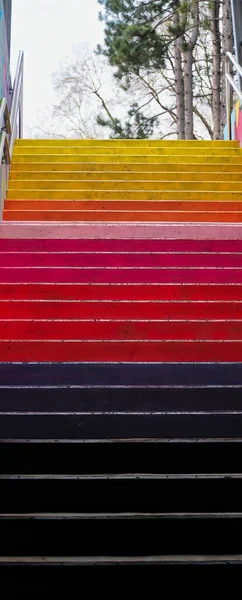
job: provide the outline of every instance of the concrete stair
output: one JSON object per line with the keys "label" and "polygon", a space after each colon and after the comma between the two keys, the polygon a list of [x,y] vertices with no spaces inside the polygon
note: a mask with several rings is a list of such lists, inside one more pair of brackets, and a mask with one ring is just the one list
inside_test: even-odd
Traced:
{"label": "concrete stair", "polygon": [[17,140],[15,146],[9,188],[3,218],[8,221],[51,221],[158,222],[242,222],[241,212],[242,204],[241,177],[242,151],[237,142],[166,142],[130,140],[126,141],[103,141]]}
{"label": "concrete stair", "polygon": [[17,141],[0,237],[0,571],[3,582],[18,581],[40,598],[51,583],[68,587],[70,579],[94,589],[128,590],[130,585],[149,591],[151,583],[170,582],[170,574],[177,573],[184,586],[192,573],[206,583],[241,573],[242,560],[241,452],[242,442],[242,298],[241,151],[236,142],[91,142]]}

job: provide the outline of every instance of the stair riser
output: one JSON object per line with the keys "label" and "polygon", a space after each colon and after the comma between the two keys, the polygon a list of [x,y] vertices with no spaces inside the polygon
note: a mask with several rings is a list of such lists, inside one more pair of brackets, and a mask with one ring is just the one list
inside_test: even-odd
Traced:
{"label": "stair riser", "polygon": [[[88,155],[107,156],[117,157],[122,156],[137,157],[141,159],[151,156],[168,156],[168,157],[184,155],[193,157],[194,153],[194,147],[190,146],[180,146],[179,144],[167,147],[159,145],[154,146],[148,145],[141,147],[129,146],[123,147],[114,145],[110,147],[103,145],[96,145],[95,148],[91,146],[80,146],[70,147],[62,145],[57,147],[49,144],[45,146],[14,146],[13,159],[14,161],[20,156],[30,155],[35,156],[47,155],[48,157],[52,155],[68,158]],[[242,150],[238,147],[223,147],[209,146],[205,147],[200,145],[197,150],[196,155],[201,156],[236,156],[242,156]]]}
{"label": "stair riser", "polygon": [[94,153],[82,154],[84,153],[63,154],[53,153],[55,154],[44,153],[36,154],[32,153],[18,154],[14,154],[13,159],[13,164],[19,164],[37,163],[35,164],[67,163],[71,164],[75,163],[90,164],[88,163],[121,165],[122,164],[153,164],[179,164],[179,170],[181,163],[190,164],[199,164],[208,163],[213,165],[222,163],[242,165],[242,155],[241,150],[229,151],[226,154],[223,149],[221,152],[208,152],[197,154],[192,153],[188,154],[184,149],[181,153],[172,155],[168,154],[152,154],[148,155],[145,153],[138,155],[136,151],[133,155],[128,153],[120,154],[116,154],[112,153],[108,154]]}
{"label": "stair riser", "polygon": [[153,364],[149,363],[139,364],[135,363],[117,364],[88,364],[84,363],[64,364],[55,363],[33,364],[22,364],[0,363],[0,386],[56,386],[60,385],[67,386],[99,386],[103,387],[116,386],[146,387],[161,386],[169,387],[176,386],[194,387],[213,386],[242,386],[242,365],[234,363],[224,364],[215,363],[195,364],[189,364]]}
{"label": "stair riser", "polygon": [[115,285],[89,284],[91,285],[51,284],[43,284],[39,283],[35,284],[8,284],[0,283],[0,300],[56,300],[60,301],[81,300],[98,300],[127,301],[162,301],[208,301],[213,302],[220,301],[241,302],[242,294],[242,288],[241,284],[234,285],[230,284],[214,284],[210,285],[202,284],[165,285],[153,284],[126,285],[119,284]]}
{"label": "stair riser", "polygon": [[234,202],[228,202],[220,201],[214,202],[210,201],[206,202],[200,201],[196,202],[190,201],[158,201],[147,200],[137,201],[101,200],[86,201],[82,200],[16,200],[5,200],[5,210],[26,210],[39,211],[43,210],[50,211],[65,211],[72,212],[84,211],[103,212],[105,216],[105,211],[119,213],[119,212],[130,213],[132,219],[132,212],[158,212],[170,213],[177,212],[214,213],[218,212],[225,213],[242,213],[242,204],[240,201]]}
{"label": "stair riser", "polygon": [[140,147],[144,149],[148,146],[158,146],[171,148],[175,146],[190,147],[194,148],[194,143],[196,148],[204,147],[227,148],[238,148],[239,144],[238,141],[200,140],[193,141],[185,140],[180,141],[174,140],[164,140],[122,139],[112,140],[110,139],[106,140],[90,139],[92,140],[84,139],[48,139],[48,141],[45,139],[15,139],[15,148],[23,147],[27,147],[52,146],[57,147],[61,146],[76,147],[93,147],[97,146],[110,147]]}
{"label": "stair riser", "polygon": [[242,342],[226,341],[222,342],[210,341],[189,341],[129,342],[113,342],[55,341],[0,341],[0,361],[5,362],[94,362],[156,362],[232,362],[242,362]]}
{"label": "stair riser", "polygon": [[93,479],[75,480],[68,479],[58,480],[53,479],[45,480],[32,479],[28,480],[0,480],[0,513],[59,513],[125,513],[178,513],[189,512],[194,513],[241,512],[241,479],[184,479],[154,479],[150,476],[145,479],[127,479],[121,476],[119,480],[108,479],[104,480]]}
{"label": "stair riser", "polygon": [[208,191],[212,192],[223,191],[242,191],[242,182],[221,182],[213,181],[211,177],[209,182],[203,181],[193,181],[191,177],[188,181],[166,181],[162,182],[152,181],[144,181],[140,180],[136,181],[101,181],[98,180],[94,181],[53,181],[49,180],[39,181],[30,181],[26,180],[14,181],[9,182],[9,195],[10,199],[12,191],[17,190],[60,190],[61,194],[65,190],[75,190],[80,191],[84,190],[119,191],[144,191],[148,190],[155,191],[172,191],[176,190],[181,191]]}
{"label": "stair riser", "polygon": [[215,322],[211,321],[195,322],[155,322],[151,323],[147,322],[91,322],[82,321],[52,322],[40,321],[42,322],[28,321],[22,322],[15,320],[16,316],[12,314],[12,323],[0,321],[0,340],[62,340],[96,340],[100,341],[109,340],[131,341],[172,340],[222,340],[231,340],[242,341],[242,320],[234,323],[228,322]]}
{"label": "stair riser", "polygon": [[[130,320],[163,321],[176,322],[180,320],[189,321],[195,319],[203,321],[200,326],[201,331],[206,331],[205,320],[234,320],[238,321],[242,319],[242,303],[225,303],[185,302],[178,303],[146,302],[137,303],[131,302],[79,302],[31,302],[12,301],[0,302],[0,309],[1,319],[17,320],[22,319],[29,319],[30,323],[21,324],[13,323],[19,332],[24,326],[26,330],[33,326],[33,330],[40,330],[40,324],[32,322],[32,320],[51,320],[50,324],[43,325],[43,327],[55,328],[54,320],[80,320],[79,326],[83,332],[94,331],[92,323],[84,325],[86,319],[97,321],[101,319],[106,321],[102,324],[97,322],[97,327],[104,333],[107,324],[107,331],[111,331],[112,327],[118,328],[117,324],[109,322],[120,320],[128,321],[120,324],[124,337],[130,335],[129,331],[134,333],[135,327],[141,328],[141,324],[129,323]],[[8,331],[12,323],[0,323],[1,332]],[[69,323],[58,324],[62,330],[66,327],[68,332]],[[233,332],[236,325],[229,322],[228,326]],[[70,322],[70,331],[74,332],[73,328],[78,328],[78,323],[72,326]],[[164,328],[165,333],[167,325],[163,322],[157,327]],[[226,324],[218,323],[218,327],[224,328]],[[155,329],[151,322],[151,331]],[[150,327],[146,322],[144,328]],[[240,326],[238,322],[238,332]],[[181,325],[182,329],[186,325]]]}
{"label": "stair riser", "polygon": [[120,178],[122,179],[123,175],[127,174],[140,173],[149,175],[151,173],[163,174],[168,172],[173,174],[172,177],[178,179],[180,172],[184,173],[186,178],[188,173],[194,173],[196,178],[199,169],[200,174],[205,173],[224,173],[226,177],[233,172],[241,177],[241,165],[235,161],[228,163],[221,158],[219,162],[214,163],[204,162],[199,163],[199,168],[196,162],[180,162],[178,167],[177,163],[170,162],[150,163],[134,163],[130,162],[122,163],[116,163],[108,162],[104,163],[98,162],[83,163],[78,162],[68,163],[63,162],[57,163],[44,162],[39,163],[26,161],[22,162],[12,162],[11,169],[11,176],[16,173],[21,177],[24,172],[31,172],[31,177],[34,173],[38,177],[39,172],[51,172],[57,175],[57,179],[60,178],[59,173],[67,173],[68,175],[73,172],[82,174],[88,171],[95,174],[94,178],[96,178],[96,172],[102,172],[104,177],[111,172],[116,173],[118,172],[122,174]]}
{"label": "stair riser", "polygon": [[92,201],[96,200],[127,201],[152,201],[199,202],[242,202],[242,189],[239,191],[198,191],[200,192],[174,190],[168,191],[122,191],[122,187],[120,191],[105,191],[101,189],[92,191],[83,189],[79,191],[72,191],[71,188],[62,190],[47,190],[29,189],[13,190],[9,189],[7,195],[7,199],[12,200],[58,200],[77,200]]}
{"label": "stair riser", "polygon": [[[147,412],[158,411],[178,412],[182,411],[196,413],[201,412],[208,413],[225,411],[229,413],[233,411],[242,411],[242,381],[239,387],[222,386],[200,387],[187,386],[179,387],[145,387],[132,385],[124,387],[116,386],[110,387],[104,386],[91,387],[91,380],[88,386],[55,386],[49,387],[44,385],[45,381],[41,381],[42,387],[28,387],[24,386],[8,387],[0,386],[0,411],[21,413],[26,411],[35,412],[46,412],[50,414],[56,412],[86,412],[90,413],[94,411],[101,412]],[[95,386],[95,371],[93,377],[93,386]],[[174,380],[173,386],[177,385]]]}
{"label": "stair riser", "polygon": [[224,268],[220,269],[191,269],[171,269],[123,269],[85,269],[81,268],[77,269],[65,268],[33,268],[29,269],[25,268],[0,268],[0,281],[3,283],[51,283],[76,284],[80,283],[121,284],[172,284],[176,283],[189,284],[242,284],[242,269],[228,269]]}
{"label": "stair riser", "polygon": [[226,224],[214,224],[168,223],[157,224],[143,223],[106,223],[102,222],[96,223],[91,222],[83,223],[65,223],[61,222],[57,223],[32,223],[20,222],[8,223],[4,222],[0,228],[0,239],[31,239],[35,240],[50,239],[56,238],[62,240],[85,239],[112,239],[119,240],[123,239],[164,240],[205,240],[211,241],[222,240],[226,241],[230,240],[234,240],[238,241],[242,239],[242,226],[239,224],[231,226]]}
{"label": "stair riser", "polygon": [[74,267],[82,267],[89,268],[93,267],[122,268],[140,268],[161,268],[168,267],[172,268],[185,267],[189,268],[196,267],[228,267],[235,268],[242,267],[242,254],[232,254],[234,253],[222,254],[212,253],[182,254],[134,253],[129,253],[125,254],[117,253],[102,254],[98,253],[56,253],[28,253],[16,254],[7,252],[0,255],[1,267]]}
{"label": "stair riser", "polygon": [[71,415],[67,413],[60,415],[54,413],[42,415],[31,415],[24,413],[15,415],[2,414],[0,421],[0,438],[1,442],[5,440],[110,440],[128,440],[132,439],[143,440],[185,440],[236,439],[241,439],[242,413],[237,414],[192,415],[188,414],[178,415],[161,415],[157,413],[138,415],[131,414],[91,415],[80,413]]}
{"label": "stair riser", "polygon": [[154,240],[150,239],[84,239],[79,238],[75,239],[60,239],[56,238],[50,239],[6,239],[0,238],[0,252],[12,252],[16,253],[23,252],[29,252],[33,253],[44,252],[58,252],[62,253],[69,252],[95,252],[99,254],[105,252],[111,253],[115,252],[128,253],[151,253],[160,252],[164,254],[169,253],[191,253],[189,254],[202,252],[207,253],[242,253],[242,240],[193,240],[188,239],[184,240],[174,239],[171,240],[161,239]]}
{"label": "stair riser", "polygon": [[241,439],[233,442],[221,441],[203,443],[175,441],[166,442],[148,441],[102,442],[81,443],[73,441],[69,443],[59,441],[55,443],[41,442],[31,444],[23,442],[18,443],[14,442],[0,444],[0,455],[4,473],[23,474],[23,465],[25,474],[88,474],[93,473],[97,474],[144,473],[150,474],[165,473],[176,474],[183,473],[192,474],[241,473]]}
{"label": "stair riser", "polygon": [[125,222],[130,223],[134,222],[155,223],[181,222],[184,223],[242,223],[242,212],[225,213],[221,212],[208,213],[206,212],[150,212],[146,211],[140,212],[131,212],[85,211],[61,211],[57,210],[49,211],[43,211],[33,210],[27,211],[19,209],[20,210],[3,210],[3,220],[6,222],[16,221],[23,222],[44,222],[86,222],[112,222],[121,223]]}
{"label": "stair riser", "polygon": [[13,555],[12,541],[14,538],[14,555],[36,556],[114,556],[140,556],[169,554],[173,555],[200,554],[223,554],[236,553],[241,554],[241,519],[214,519],[205,518],[201,520],[194,518],[171,519],[167,518],[139,519],[77,519],[47,520],[43,518],[39,520],[25,519],[14,519],[2,521],[0,525],[1,540],[0,545],[0,554],[9,556]]}
{"label": "stair riser", "polygon": [[[205,182],[218,182],[228,184],[229,182],[238,183],[242,183],[242,174],[239,172],[220,172],[220,165],[215,167],[213,172],[206,171],[202,167],[198,172],[190,171],[187,172],[175,170],[176,171],[168,170],[171,166],[167,164],[167,171],[159,172],[145,169],[142,171],[128,171],[124,170],[108,171],[96,171],[88,170],[84,171],[78,170],[69,171],[64,170],[64,164],[62,172],[60,169],[61,165],[57,165],[59,170],[51,171],[51,165],[47,171],[48,165],[41,165],[32,172],[26,164],[26,169],[18,170],[14,164],[10,173],[10,187],[14,187],[22,182],[35,182],[31,185],[35,186],[36,182],[41,183],[47,180],[53,184],[61,181],[65,184],[71,185],[73,181],[80,182],[81,186],[83,181],[91,183],[98,181],[104,183],[110,182],[111,186],[114,182],[121,181],[126,185],[130,182],[138,182],[142,181],[144,183],[159,182],[163,185],[166,182],[176,181],[183,182],[192,181],[196,183]],[[94,167],[91,164],[88,169]],[[25,187],[24,183],[21,187]]]}

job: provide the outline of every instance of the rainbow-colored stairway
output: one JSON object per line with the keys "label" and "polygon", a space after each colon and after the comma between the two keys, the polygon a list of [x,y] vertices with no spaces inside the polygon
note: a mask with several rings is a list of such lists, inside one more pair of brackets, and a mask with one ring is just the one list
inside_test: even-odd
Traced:
{"label": "rainbow-colored stairway", "polygon": [[91,565],[100,585],[108,579],[123,586],[134,565],[133,578],[148,584],[152,565],[152,578],[169,566],[242,565],[241,451],[242,436],[242,151],[236,142],[70,141],[16,141],[0,236],[0,450],[2,475],[0,479],[0,571],[8,566],[35,578],[50,563],[64,579],[63,565],[82,577],[90,577],[87,567]]}

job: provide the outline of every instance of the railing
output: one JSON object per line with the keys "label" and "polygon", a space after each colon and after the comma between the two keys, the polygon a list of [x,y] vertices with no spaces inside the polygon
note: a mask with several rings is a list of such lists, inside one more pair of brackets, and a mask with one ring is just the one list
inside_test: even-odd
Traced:
{"label": "railing", "polygon": [[0,99],[0,221],[2,216],[3,203],[6,196],[6,192],[8,184],[9,172],[12,157],[14,142],[16,138],[23,138],[23,75],[24,55],[21,51],[19,55],[16,73],[12,95],[11,109],[9,110],[8,104],[6,98]]}
{"label": "railing", "polygon": [[234,56],[229,52],[226,55],[226,59],[225,63],[226,67],[226,107],[227,121],[228,135],[228,139],[231,140],[231,99],[232,101],[231,88],[232,88],[241,102],[242,104],[242,93],[237,84],[230,73],[231,62],[234,67],[237,75],[242,78],[242,69]]}

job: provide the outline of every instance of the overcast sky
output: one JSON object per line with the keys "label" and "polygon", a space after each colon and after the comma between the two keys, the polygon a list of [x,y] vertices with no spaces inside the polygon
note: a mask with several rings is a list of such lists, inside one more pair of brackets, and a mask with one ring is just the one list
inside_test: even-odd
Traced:
{"label": "overcast sky", "polygon": [[73,46],[81,42],[88,42],[94,46],[103,40],[102,25],[98,20],[98,12],[100,8],[96,0],[20,0],[13,0],[12,49],[12,75],[14,75],[18,53],[21,48],[25,53],[24,104],[24,112],[25,132],[36,126],[38,118],[47,110],[51,110],[54,100],[51,77],[58,66],[61,57],[70,55]]}

